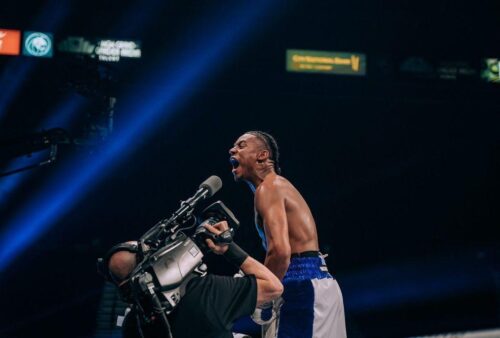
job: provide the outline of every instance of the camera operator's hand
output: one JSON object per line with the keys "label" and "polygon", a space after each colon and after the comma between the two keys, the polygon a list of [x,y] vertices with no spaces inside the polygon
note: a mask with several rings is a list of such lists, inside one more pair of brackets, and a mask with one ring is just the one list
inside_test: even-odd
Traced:
{"label": "camera operator's hand", "polygon": [[[214,226],[207,224],[204,225],[207,230],[216,235],[220,235],[223,232],[229,229],[229,227],[227,221],[222,221],[212,225]],[[224,254],[227,250],[229,245],[225,244],[217,245],[210,239],[206,239],[206,242],[209,248],[216,254],[220,255]]]}

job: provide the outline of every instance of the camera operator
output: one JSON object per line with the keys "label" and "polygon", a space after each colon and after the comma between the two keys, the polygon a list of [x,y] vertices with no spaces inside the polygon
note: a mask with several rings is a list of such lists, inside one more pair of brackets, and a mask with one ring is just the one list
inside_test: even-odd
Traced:
{"label": "camera operator", "polygon": [[[235,320],[243,316],[251,315],[257,307],[266,304],[279,297],[283,291],[283,286],[277,277],[262,264],[251,257],[234,243],[226,244],[216,244],[210,239],[206,239],[206,244],[215,254],[222,255],[231,263],[238,267],[245,273],[245,277],[237,278],[209,274],[202,277],[195,277],[188,282],[185,292],[179,303],[167,317],[171,333],[173,338],[191,337],[202,338],[227,338],[232,337],[231,328]],[[130,276],[138,262],[133,248],[136,242],[128,242],[117,246],[106,262],[110,279],[119,288],[122,295],[126,297],[126,286]],[[148,322],[132,311],[126,316],[123,326],[124,337],[142,337],[146,338],[155,337],[168,338],[169,334],[159,321],[154,318]],[[220,235],[229,228],[226,220],[212,225],[204,225],[207,230],[216,235]]]}

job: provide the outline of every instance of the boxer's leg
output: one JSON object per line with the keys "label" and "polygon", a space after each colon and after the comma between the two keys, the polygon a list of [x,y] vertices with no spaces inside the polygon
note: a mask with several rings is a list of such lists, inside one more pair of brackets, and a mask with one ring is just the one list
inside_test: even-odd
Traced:
{"label": "boxer's leg", "polygon": [[311,281],[314,288],[314,312],[313,333],[312,337],[317,338],[346,338],[346,333],[344,309],[342,295],[338,284],[336,280],[332,278],[325,278],[323,279],[314,279]]}

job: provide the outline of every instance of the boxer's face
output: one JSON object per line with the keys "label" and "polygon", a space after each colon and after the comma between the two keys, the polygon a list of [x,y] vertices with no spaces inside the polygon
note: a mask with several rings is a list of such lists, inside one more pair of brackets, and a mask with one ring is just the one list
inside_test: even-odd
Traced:
{"label": "boxer's face", "polygon": [[232,171],[235,180],[238,181],[242,179],[248,179],[254,170],[257,164],[257,158],[259,154],[263,149],[262,141],[252,134],[243,134],[235,142],[233,147],[229,151],[230,155],[230,162],[233,168]]}

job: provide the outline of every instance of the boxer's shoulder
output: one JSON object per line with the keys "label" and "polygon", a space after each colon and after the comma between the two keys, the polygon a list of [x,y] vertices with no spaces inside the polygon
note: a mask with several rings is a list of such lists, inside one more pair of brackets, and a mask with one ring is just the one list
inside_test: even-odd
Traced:
{"label": "boxer's shoulder", "polygon": [[293,187],[293,186],[287,179],[282,176],[278,175],[268,175],[260,185],[256,188],[256,194],[260,194],[273,193],[280,192],[286,189]]}

